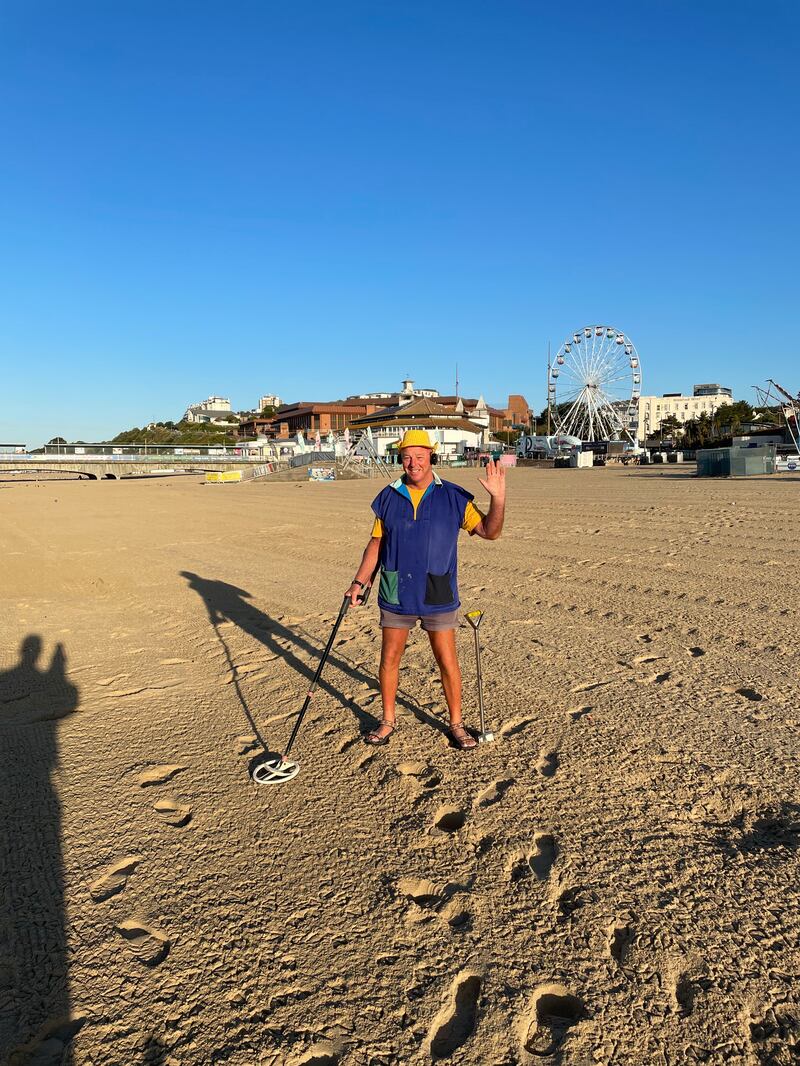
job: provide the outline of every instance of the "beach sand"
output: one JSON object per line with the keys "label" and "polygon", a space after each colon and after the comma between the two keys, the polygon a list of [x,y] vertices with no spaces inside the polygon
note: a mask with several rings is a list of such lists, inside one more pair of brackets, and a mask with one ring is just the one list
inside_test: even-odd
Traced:
{"label": "beach sand", "polygon": [[[613,1064],[794,1063],[800,1053],[800,932],[798,750],[800,723],[797,477],[704,481],[670,470],[510,471],[506,532],[496,544],[461,537],[460,589],[464,609],[481,608],[485,702],[496,742],[464,755],[447,747],[442,693],[424,633],[413,633],[404,663],[398,729],[388,747],[368,749],[359,737],[379,716],[377,605],[348,614],[295,749],[302,772],[285,787],[257,787],[247,774],[260,743],[281,750],[371,528],[369,504],[382,482],[201,484],[198,480],[0,484],[2,787],[0,791],[0,1061],[16,1066],[357,1064],[363,1066],[408,1062]],[[459,629],[467,721],[478,725],[472,632]],[[474,469],[449,475],[487,502]]]}

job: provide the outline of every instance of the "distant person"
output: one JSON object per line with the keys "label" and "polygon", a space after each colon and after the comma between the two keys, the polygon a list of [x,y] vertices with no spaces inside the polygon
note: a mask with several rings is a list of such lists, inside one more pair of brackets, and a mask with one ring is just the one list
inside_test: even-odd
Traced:
{"label": "distant person", "polygon": [[379,674],[383,712],[379,726],[364,737],[369,745],[386,745],[395,727],[399,668],[410,630],[419,622],[428,635],[440,672],[449,714],[449,737],[461,751],[475,748],[476,742],[463,725],[461,699],[461,675],[455,640],[460,604],[457,585],[457,544],[459,529],[488,540],[496,540],[503,529],[506,485],[504,468],[490,460],[481,483],[492,499],[486,516],[473,505],[473,496],[461,487],[439,478],[432,468],[433,446],[426,431],[407,430],[398,448],[404,475],[381,491],[371,505],[375,516],[371,536],[355,578],[346,594],[355,608],[359,605],[357,597],[370,582],[380,562],[379,606],[382,644]]}

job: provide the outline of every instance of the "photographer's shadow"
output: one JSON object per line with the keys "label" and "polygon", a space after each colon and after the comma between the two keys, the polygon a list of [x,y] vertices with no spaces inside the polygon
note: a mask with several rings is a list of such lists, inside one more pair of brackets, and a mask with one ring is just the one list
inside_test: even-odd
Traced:
{"label": "photographer's shadow", "polygon": [[67,679],[65,651],[59,643],[48,665],[41,665],[43,642],[39,635],[29,635],[22,642],[17,665],[0,673],[0,742],[3,754],[0,772],[0,876],[3,885],[0,907],[0,1061],[22,1066],[44,1060],[51,1049],[65,1066],[72,1062],[70,1043],[83,1022],[72,1017],[68,982],[60,801],[51,781],[59,766],[57,722],[78,709],[78,689]]}

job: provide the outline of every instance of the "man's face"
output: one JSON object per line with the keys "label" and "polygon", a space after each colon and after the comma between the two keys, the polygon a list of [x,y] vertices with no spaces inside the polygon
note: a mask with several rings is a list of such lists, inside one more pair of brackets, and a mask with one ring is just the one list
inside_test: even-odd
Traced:
{"label": "man's face", "polygon": [[427,478],[431,470],[431,450],[424,447],[409,447],[402,450],[401,459],[403,467],[407,480],[413,484],[421,483]]}

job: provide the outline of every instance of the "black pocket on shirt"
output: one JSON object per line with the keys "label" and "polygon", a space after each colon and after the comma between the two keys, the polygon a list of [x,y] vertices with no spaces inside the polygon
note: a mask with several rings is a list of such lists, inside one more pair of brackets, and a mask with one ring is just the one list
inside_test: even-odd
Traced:
{"label": "black pocket on shirt", "polygon": [[448,605],[454,602],[454,597],[450,575],[446,574],[439,575],[428,572],[426,582],[426,588],[425,603],[438,606]]}

